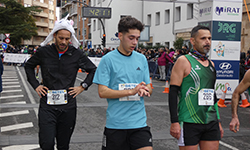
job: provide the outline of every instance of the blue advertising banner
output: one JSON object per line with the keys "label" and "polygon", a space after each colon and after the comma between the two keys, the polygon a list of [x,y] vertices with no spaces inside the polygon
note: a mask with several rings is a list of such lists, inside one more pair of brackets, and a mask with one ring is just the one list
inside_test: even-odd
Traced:
{"label": "blue advertising banner", "polygon": [[233,41],[240,41],[241,39],[241,22],[235,22],[217,21],[213,21],[212,36],[212,40],[216,40]]}
{"label": "blue advertising banner", "polygon": [[223,60],[213,60],[213,63],[214,61],[217,77],[217,79],[239,79],[239,61],[233,61],[227,60],[229,61]]}

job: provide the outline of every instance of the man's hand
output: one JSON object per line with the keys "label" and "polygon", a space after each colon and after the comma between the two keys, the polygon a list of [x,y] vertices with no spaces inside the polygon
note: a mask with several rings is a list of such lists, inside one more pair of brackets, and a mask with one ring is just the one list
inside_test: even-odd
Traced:
{"label": "man's hand", "polygon": [[170,132],[170,133],[174,138],[179,139],[181,134],[181,128],[179,123],[177,122],[175,123],[171,123]]}
{"label": "man's hand", "polygon": [[135,95],[137,92],[139,96],[142,97],[145,95],[146,96],[150,97],[150,95],[148,87],[147,87],[145,82],[141,82],[141,83],[137,85],[133,90],[132,88],[132,95]]}
{"label": "man's hand", "polygon": [[67,93],[70,95],[74,95],[73,98],[74,98],[82,92],[84,91],[84,88],[82,86],[78,86],[76,87],[70,87],[69,90],[71,90]]}
{"label": "man's hand", "polygon": [[221,139],[222,137],[223,139],[224,131],[220,122],[219,121],[219,126],[221,135]]}
{"label": "man's hand", "polygon": [[240,122],[239,121],[238,117],[233,117],[229,125],[230,130],[234,132],[235,134],[238,130],[239,131]]}
{"label": "man's hand", "polygon": [[40,85],[35,89],[35,90],[39,96],[41,98],[42,98],[41,93],[44,97],[46,95],[48,90],[49,90],[46,86]]}

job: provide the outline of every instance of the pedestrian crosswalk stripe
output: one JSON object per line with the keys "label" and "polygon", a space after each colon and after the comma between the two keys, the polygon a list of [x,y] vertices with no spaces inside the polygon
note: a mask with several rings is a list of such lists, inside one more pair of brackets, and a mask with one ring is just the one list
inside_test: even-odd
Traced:
{"label": "pedestrian crosswalk stripe", "polygon": [[10,112],[0,113],[0,117],[5,117],[17,115],[29,114],[29,111],[27,110],[24,110],[20,111],[16,111]]}
{"label": "pedestrian crosswalk stripe", "polygon": [[11,96],[1,96],[0,99],[4,99],[17,98],[24,97],[24,95],[13,95]]}
{"label": "pedestrian crosswalk stripe", "polygon": [[1,103],[1,105],[8,105],[11,104],[9,105],[16,104],[26,104],[26,102],[24,101],[18,101],[14,102],[10,102],[6,103]]}
{"label": "pedestrian crosswalk stripe", "polygon": [[6,93],[17,92],[21,92],[23,90],[19,89],[17,90],[4,90],[0,93]]}
{"label": "pedestrian crosswalk stripe", "polygon": [[29,123],[24,123],[12,125],[6,126],[1,127],[1,132],[11,131],[14,130],[28,128],[33,127],[33,123],[31,122],[27,122]]}
{"label": "pedestrian crosswalk stripe", "polygon": [[[9,78],[7,79],[13,78],[17,78],[17,74],[16,76],[5,75],[2,75],[2,78]],[[2,72],[5,73],[5,72],[6,71]]]}
{"label": "pedestrian crosswalk stripe", "polygon": [[2,82],[3,85],[15,84],[19,84],[19,82]]}
{"label": "pedestrian crosswalk stripe", "polygon": [[2,79],[3,82],[10,81],[18,81],[18,79],[16,78],[12,79]]}
{"label": "pedestrian crosswalk stripe", "polygon": [[3,86],[3,88],[11,88],[20,87],[20,85],[14,85],[10,86]]}
{"label": "pedestrian crosswalk stripe", "polygon": [[15,145],[3,147],[2,150],[29,150],[38,149],[39,147],[39,145],[38,144],[34,144],[32,145]]}
{"label": "pedestrian crosswalk stripe", "polygon": [[13,78],[17,78],[17,76],[12,76],[6,75],[2,75],[2,78],[9,78],[7,79]]}

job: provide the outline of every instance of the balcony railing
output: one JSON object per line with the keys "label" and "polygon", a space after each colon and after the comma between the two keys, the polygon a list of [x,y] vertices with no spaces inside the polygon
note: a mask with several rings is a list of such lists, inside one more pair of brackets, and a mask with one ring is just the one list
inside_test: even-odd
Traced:
{"label": "balcony railing", "polygon": [[39,21],[35,22],[36,24],[36,26],[47,27],[48,27],[48,23],[42,22],[37,22]]}
{"label": "balcony railing", "polygon": [[36,12],[35,11],[34,16],[38,16],[47,18],[48,17],[48,13],[42,12],[38,13],[40,12]]}
{"label": "balcony railing", "polygon": [[43,8],[48,8],[48,4],[39,2],[40,1],[33,1],[33,5],[36,6],[45,7]]}
{"label": "balcony railing", "polygon": [[37,34],[38,32],[38,36],[45,36],[45,37],[49,35],[47,34],[49,33],[45,32],[38,31]]}

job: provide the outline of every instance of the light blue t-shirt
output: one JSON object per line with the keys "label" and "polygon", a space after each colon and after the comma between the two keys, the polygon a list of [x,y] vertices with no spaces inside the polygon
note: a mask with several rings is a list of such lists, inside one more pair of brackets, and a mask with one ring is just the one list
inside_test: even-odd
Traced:
{"label": "light blue t-shirt", "polygon": [[[116,49],[116,50],[110,52],[103,56],[99,64],[94,77],[93,81],[94,83],[104,85],[111,89],[115,90],[119,89],[118,85],[120,84],[133,83],[140,84],[143,80],[146,84],[150,84],[150,78],[148,64],[145,56],[135,51],[134,50],[130,56],[126,56],[122,54]],[[144,98],[140,97],[138,101],[119,101],[119,99],[107,99],[108,103],[108,106],[106,114],[106,127],[113,129],[130,129],[139,128],[147,126],[146,121],[147,120],[144,103]]]}

